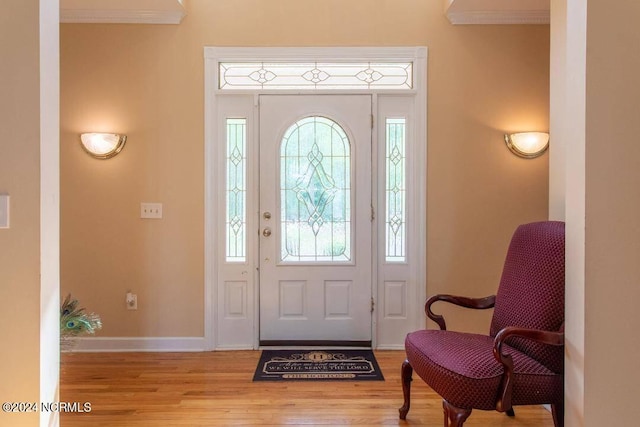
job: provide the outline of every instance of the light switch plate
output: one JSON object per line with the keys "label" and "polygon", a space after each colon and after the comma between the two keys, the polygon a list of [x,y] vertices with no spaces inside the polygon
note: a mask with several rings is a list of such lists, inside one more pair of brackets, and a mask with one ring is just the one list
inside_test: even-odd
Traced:
{"label": "light switch plate", "polygon": [[6,194],[0,194],[0,229],[6,229],[10,228],[10,196]]}
{"label": "light switch plate", "polygon": [[162,203],[152,203],[143,202],[141,205],[141,209],[140,218],[147,219],[162,219],[163,216],[162,211],[163,206]]}

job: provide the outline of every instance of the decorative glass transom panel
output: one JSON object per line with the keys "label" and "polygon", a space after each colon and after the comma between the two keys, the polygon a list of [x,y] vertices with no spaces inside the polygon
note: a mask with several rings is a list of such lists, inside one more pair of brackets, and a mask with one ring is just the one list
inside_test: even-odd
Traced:
{"label": "decorative glass transom panel", "polygon": [[219,88],[225,90],[253,90],[260,89],[264,90],[301,89],[373,89],[402,90],[413,89],[413,62],[393,63],[377,63],[365,62],[343,63],[266,63],[262,62],[252,63],[238,63],[226,62],[219,64]]}
{"label": "decorative glass transom panel", "polygon": [[386,180],[386,216],[385,220],[386,230],[385,260],[389,262],[406,262],[405,252],[406,248],[406,216],[405,212],[406,198],[406,175],[405,118],[386,118],[386,151],[385,158]]}
{"label": "decorative glass transom panel", "polygon": [[247,190],[246,179],[246,119],[226,119],[226,262],[244,262],[246,258],[246,194]]}
{"label": "decorative glass transom panel", "polygon": [[324,117],[314,116],[299,120],[286,131],[281,142],[280,159],[281,260],[287,262],[304,262],[351,261],[351,185],[350,142],[345,132],[338,123]]}

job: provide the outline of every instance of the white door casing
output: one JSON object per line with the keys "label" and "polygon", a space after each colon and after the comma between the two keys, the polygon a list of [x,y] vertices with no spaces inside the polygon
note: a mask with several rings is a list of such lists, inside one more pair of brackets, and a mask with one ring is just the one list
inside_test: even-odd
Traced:
{"label": "white door casing", "polygon": [[261,227],[259,260],[260,270],[260,340],[263,345],[275,342],[348,341],[371,345],[371,300],[372,294],[371,245],[371,95],[260,95],[260,223]]}
{"label": "white door casing", "polygon": [[[205,241],[204,328],[205,350],[251,349],[260,347],[259,301],[265,296],[259,288],[260,266],[259,250],[262,214],[260,207],[259,162],[261,148],[259,144],[259,99],[261,95],[368,95],[371,99],[373,119],[371,164],[373,211],[375,215],[371,239],[371,295],[376,306],[372,318],[372,347],[383,349],[402,349],[405,333],[426,326],[423,305],[426,295],[426,65],[427,49],[423,47],[309,48],[231,48],[205,47]],[[295,63],[299,70],[302,64],[315,63],[321,70],[324,63],[361,63],[379,64],[392,63],[412,64],[411,87],[402,89],[378,86],[341,89],[337,87],[302,89],[270,87],[222,87],[219,80],[224,65],[231,64],[265,65]],[[226,163],[229,119],[243,119],[246,127],[246,157],[243,161],[246,172],[246,249],[241,262],[225,259],[225,244],[229,244],[225,233]],[[385,253],[389,245],[385,237],[397,224],[389,221],[386,203],[390,193],[385,186],[385,167],[389,168],[388,143],[389,123],[399,119],[406,124],[405,192],[405,212],[406,228],[403,260]],[[281,83],[277,78],[267,83]]]}

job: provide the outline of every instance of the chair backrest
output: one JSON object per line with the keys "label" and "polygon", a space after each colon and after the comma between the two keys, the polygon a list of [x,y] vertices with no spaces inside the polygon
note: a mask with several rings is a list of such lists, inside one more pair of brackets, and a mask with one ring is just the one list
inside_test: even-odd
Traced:
{"label": "chair backrest", "polygon": [[[490,335],[494,336],[505,326],[514,326],[538,329],[548,331],[559,331],[564,329],[565,277],[565,226],[563,222],[547,221],[521,225],[515,231],[508,250],[500,283],[496,298],[495,308],[491,324]],[[510,339],[507,343],[535,359],[553,371],[559,373],[563,371],[563,348],[540,344],[529,340],[519,339]]]}

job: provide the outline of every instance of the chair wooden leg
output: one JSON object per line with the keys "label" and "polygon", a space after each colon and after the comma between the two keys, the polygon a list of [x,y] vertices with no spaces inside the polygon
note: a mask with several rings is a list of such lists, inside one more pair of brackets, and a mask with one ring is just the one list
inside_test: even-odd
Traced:
{"label": "chair wooden leg", "polygon": [[473,409],[464,409],[456,407],[451,404],[445,400],[443,400],[443,407],[445,419],[444,420],[444,427],[462,427],[464,423],[470,415]]}
{"label": "chair wooden leg", "polygon": [[513,408],[510,409],[506,411],[507,416],[511,417],[515,417],[515,412]]}
{"label": "chair wooden leg", "polygon": [[564,400],[563,402],[551,405],[553,421],[554,421],[554,426],[557,427],[564,427]]}
{"label": "chair wooden leg", "polygon": [[402,365],[401,372],[402,384],[403,390],[404,402],[403,406],[399,410],[399,414],[400,419],[405,420],[408,412],[410,408],[410,393],[412,378],[413,369],[408,360],[405,360]]}

